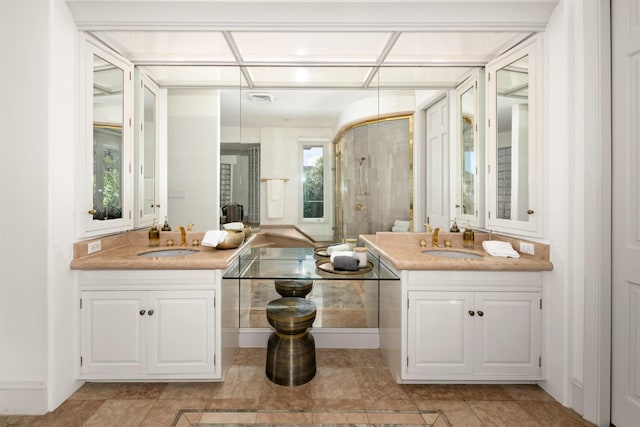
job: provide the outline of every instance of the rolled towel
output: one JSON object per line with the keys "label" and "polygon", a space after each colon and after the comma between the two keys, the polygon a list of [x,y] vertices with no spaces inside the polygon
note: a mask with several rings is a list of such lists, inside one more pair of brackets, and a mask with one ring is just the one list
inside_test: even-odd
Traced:
{"label": "rolled towel", "polygon": [[241,222],[233,222],[229,223],[223,224],[223,228],[226,230],[232,230],[239,231],[243,231],[244,227],[243,223]]}
{"label": "rolled towel", "polygon": [[350,256],[338,256],[333,259],[333,266],[334,270],[351,271],[358,271],[358,259],[354,257]]}
{"label": "rolled towel", "polygon": [[396,227],[403,228],[407,228],[407,230],[410,226],[410,221],[400,220],[395,220],[394,222],[394,226]]}
{"label": "rolled towel", "polygon": [[491,256],[503,257],[520,258],[519,253],[514,250],[511,243],[502,241],[494,241],[488,240],[482,242],[483,249]]}
{"label": "rolled towel", "polygon": [[220,243],[224,241],[228,235],[228,232],[223,230],[208,230],[205,234],[201,242],[201,246],[216,247]]}
{"label": "rolled towel", "polygon": [[353,257],[354,255],[352,251],[344,250],[346,251],[334,251],[330,256],[330,261],[333,262],[335,257],[340,256],[346,256]]}
{"label": "rolled towel", "polygon": [[327,254],[331,255],[333,252],[338,251],[346,251],[350,249],[349,245],[345,244],[338,244],[336,245],[328,246],[327,249]]}

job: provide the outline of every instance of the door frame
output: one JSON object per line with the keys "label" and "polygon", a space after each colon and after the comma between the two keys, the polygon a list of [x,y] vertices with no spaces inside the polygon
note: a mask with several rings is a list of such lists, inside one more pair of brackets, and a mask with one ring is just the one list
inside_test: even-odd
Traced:
{"label": "door frame", "polygon": [[584,72],[582,84],[576,85],[575,90],[594,94],[584,97],[584,104],[576,119],[575,128],[582,127],[585,149],[583,174],[585,193],[584,232],[591,236],[591,244],[584,247],[584,306],[583,391],[582,401],[583,417],[601,426],[609,426],[611,417],[611,321],[612,317],[611,296],[612,273],[611,258],[612,167],[611,162],[612,137],[611,114],[611,7],[610,0],[584,0],[576,18],[582,18],[582,64],[577,65]]}

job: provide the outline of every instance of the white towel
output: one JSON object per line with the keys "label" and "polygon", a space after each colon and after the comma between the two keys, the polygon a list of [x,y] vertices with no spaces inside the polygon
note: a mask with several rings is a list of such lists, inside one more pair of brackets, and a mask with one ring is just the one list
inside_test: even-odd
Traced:
{"label": "white towel", "polygon": [[244,226],[242,222],[232,222],[230,223],[223,224],[223,228],[226,230],[244,231]]}
{"label": "white towel", "polygon": [[511,243],[502,241],[494,241],[488,240],[482,242],[482,246],[487,253],[492,256],[503,257],[520,258],[519,254],[512,247]]}
{"label": "white towel", "polygon": [[408,229],[410,225],[410,221],[400,220],[395,220],[394,223],[394,227],[405,228],[407,228]]}
{"label": "white towel", "polygon": [[334,251],[330,256],[330,260],[332,264],[336,256],[342,256],[353,257],[354,255],[355,254],[351,251]]}
{"label": "white towel", "polygon": [[407,232],[409,231],[409,227],[397,226],[393,226],[392,228],[392,232]]}
{"label": "white towel", "polygon": [[327,249],[327,254],[330,255],[334,252],[337,251],[348,251],[350,248],[351,247],[347,244],[338,244],[336,245],[328,246]]}
{"label": "white towel", "polygon": [[228,235],[228,232],[223,230],[208,230],[205,234],[201,242],[201,246],[215,247],[226,239]]}
{"label": "white towel", "polygon": [[282,218],[284,215],[283,190],[284,180],[278,179],[271,179],[267,181],[267,218]]}

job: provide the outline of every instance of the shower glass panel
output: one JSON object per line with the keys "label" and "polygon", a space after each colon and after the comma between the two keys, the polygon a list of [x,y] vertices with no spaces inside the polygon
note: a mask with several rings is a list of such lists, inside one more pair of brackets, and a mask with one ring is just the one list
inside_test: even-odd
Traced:
{"label": "shower glass panel", "polygon": [[340,242],[346,238],[356,238],[361,234],[370,234],[379,231],[391,231],[396,220],[411,221],[412,185],[412,116],[404,115],[365,122],[346,129],[340,137],[336,146],[336,193],[335,197],[337,226],[335,240]]}

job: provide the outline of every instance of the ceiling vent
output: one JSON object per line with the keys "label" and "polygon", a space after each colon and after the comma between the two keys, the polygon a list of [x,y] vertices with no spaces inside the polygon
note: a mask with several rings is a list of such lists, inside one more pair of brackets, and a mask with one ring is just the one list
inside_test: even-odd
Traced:
{"label": "ceiling vent", "polygon": [[270,104],[274,102],[274,97],[273,95],[269,93],[250,92],[246,94],[251,102],[265,104]]}

